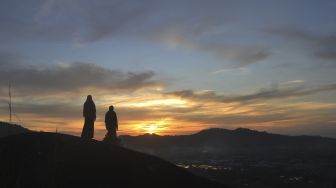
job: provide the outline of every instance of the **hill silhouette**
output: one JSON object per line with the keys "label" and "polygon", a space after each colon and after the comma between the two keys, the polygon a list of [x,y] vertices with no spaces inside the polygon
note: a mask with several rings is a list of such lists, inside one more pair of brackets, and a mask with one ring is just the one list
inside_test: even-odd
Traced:
{"label": "hill silhouette", "polygon": [[19,125],[5,122],[0,122],[0,138],[3,137],[17,134],[29,132],[29,130]]}
{"label": "hill silhouette", "polygon": [[11,136],[0,139],[0,187],[4,188],[13,187],[32,187],[36,188],[43,187],[60,187],[65,188],[82,187],[97,187],[101,188],[108,187],[210,187],[226,187],[226,186],[201,178],[159,158],[133,151],[117,146],[112,146],[102,142],[96,141],[85,143],[78,137],[68,135],[51,133],[39,133],[34,132]]}

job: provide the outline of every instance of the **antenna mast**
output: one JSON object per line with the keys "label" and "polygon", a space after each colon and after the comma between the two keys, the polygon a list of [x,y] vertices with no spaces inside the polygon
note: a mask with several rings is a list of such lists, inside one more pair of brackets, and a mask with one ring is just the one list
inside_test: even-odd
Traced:
{"label": "antenna mast", "polygon": [[12,109],[11,94],[11,84],[9,81],[9,117],[11,123],[12,121]]}

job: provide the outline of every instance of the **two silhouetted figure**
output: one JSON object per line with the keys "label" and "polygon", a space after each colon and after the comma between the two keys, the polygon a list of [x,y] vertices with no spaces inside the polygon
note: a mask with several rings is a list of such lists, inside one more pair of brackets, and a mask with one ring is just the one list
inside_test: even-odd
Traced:
{"label": "two silhouetted figure", "polygon": [[[85,119],[83,130],[81,136],[83,140],[88,141],[92,139],[94,135],[94,122],[96,119],[96,107],[91,95],[88,95],[83,107],[83,116]],[[108,111],[105,116],[105,123],[107,131],[107,133],[105,136],[104,141],[112,143],[118,143],[117,135],[116,131],[118,130],[118,122],[116,113],[113,106],[110,106]]]}

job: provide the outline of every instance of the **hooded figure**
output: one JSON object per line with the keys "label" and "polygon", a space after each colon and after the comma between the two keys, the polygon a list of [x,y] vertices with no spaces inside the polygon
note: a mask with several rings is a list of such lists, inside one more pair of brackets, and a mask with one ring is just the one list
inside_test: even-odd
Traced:
{"label": "hooded figure", "polygon": [[116,113],[113,106],[110,106],[108,111],[105,116],[105,123],[107,131],[108,131],[104,139],[104,141],[111,142],[116,142],[117,140],[117,135],[116,131],[118,130],[118,122]]}
{"label": "hooded figure", "polygon": [[96,119],[96,109],[95,104],[92,99],[92,95],[88,95],[86,100],[84,104],[83,111],[83,116],[85,119],[84,125],[81,137],[85,140],[88,140],[93,138],[94,132],[94,122]]}

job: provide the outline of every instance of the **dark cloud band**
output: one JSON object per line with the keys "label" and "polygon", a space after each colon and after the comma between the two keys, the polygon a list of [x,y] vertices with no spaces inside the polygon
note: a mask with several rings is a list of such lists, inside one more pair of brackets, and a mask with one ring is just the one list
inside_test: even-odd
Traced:
{"label": "dark cloud band", "polygon": [[124,72],[117,70],[111,70],[95,64],[76,62],[77,63],[60,64],[48,67],[26,66],[20,66],[14,67],[12,63],[11,67],[6,64],[1,65],[8,67],[0,69],[0,85],[2,88],[7,87],[8,83],[11,82],[15,89],[23,93],[29,94],[27,93],[61,92],[72,92],[87,88],[96,88],[97,90],[106,91],[126,90],[130,91],[139,89],[160,86],[162,83],[154,79],[155,73],[151,71],[135,72]]}
{"label": "dark cloud band", "polygon": [[228,103],[233,102],[246,102],[260,100],[280,99],[293,97],[309,95],[326,91],[332,91],[336,90],[336,84],[330,84],[314,88],[308,89],[302,86],[297,87],[283,88],[274,87],[269,89],[263,89],[258,92],[252,94],[232,96],[219,95],[212,91],[203,92],[201,93],[197,93],[191,90],[184,90],[164,93],[167,95],[172,95],[177,96],[188,99],[199,101],[211,101]]}

